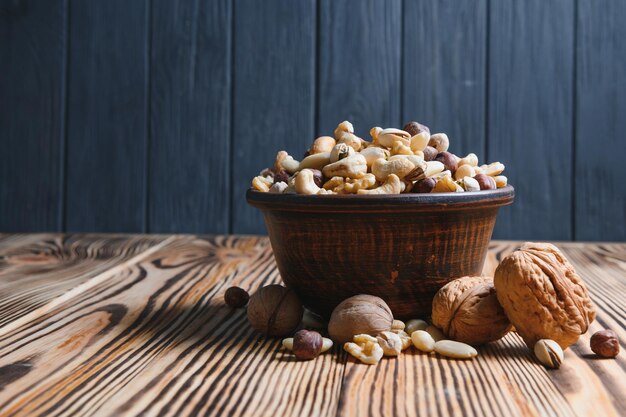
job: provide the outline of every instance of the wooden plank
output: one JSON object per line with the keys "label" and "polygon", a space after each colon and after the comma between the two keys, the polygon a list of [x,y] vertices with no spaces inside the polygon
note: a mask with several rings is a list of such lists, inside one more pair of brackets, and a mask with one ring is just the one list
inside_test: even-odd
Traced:
{"label": "wooden plank", "polygon": [[432,1],[409,1],[404,3],[403,22],[403,80],[402,87],[403,107],[402,122],[417,120],[429,126],[432,132],[446,132],[451,140],[451,151],[463,156],[472,151],[483,160],[486,156],[485,129],[486,111],[487,21],[486,0],[463,2],[451,0]]}
{"label": "wooden plank", "polygon": [[222,301],[224,290],[234,284],[250,289],[279,280],[266,239],[250,238],[225,238],[197,239],[191,236],[178,238],[136,265],[129,265],[115,274],[95,278],[96,284],[26,324],[0,335],[0,369],[16,370],[13,374],[0,378],[0,415],[152,415],[169,416],[198,415],[311,415],[330,416],[335,414],[344,355],[339,350],[311,362],[295,362],[291,356],[280,352],[278,340],[262,338],[245,323],[245,310],[231,310]]}
{"label": "wooden plank", "polygon": [[72,2],[70,8],[70,34],[68,110],[68,135],[67,200],[66,223],[68,231],[136,232],[144,230],[145,198],[145,170],[147,127],[147,85],[148,79],[147,56],[147,1],[130,2],[119,0],[96,2],[82,0]]}
{"label": "wooden plank", "polygon": [[[152,253],[96,275],[87,283],[76,288],[73,297],[54,302],[47,308],[29,316],[29,321],[0,329],[0,411],[0,415],[14,416],[148,415],[178,416],[197,415],[381,415],[554,416],[625,415],[626,405],[623,383],[626,373],[626,353],[613,360],[596,360],[588,348],[590,334],[604,326],[615,330],[623,341],[626,337],[626,317],[622,308],[626,291],[626,244],[600,245],[558,244],[586,281],[599,313],[589,332],[568,351],[560,370],[547,370],[536,362],[515,333],[480,349],[479,357],[471,361],[453,361],[410,350],[397,359],[385,359],[377,366],[364,366],[347,357],[339,348],[311,362],[297,362],[279,350],[279,340],[262,338],[247,325],[244,310],[231,310],[222,303],[223,292],[232,284],[251,290],[279,280],[267,238],[176,237],[151,247]],[[498,260],[519,246],[519,242],[495,242],[491,244],[492,259]]]}
{"label": "wooden plank", "polygon": [[148,231],[155,232],[227,233],[229,225],[230,159],[231,63],[231,31],[232,9],[231,2],[226,0],[203,2],[156,0],[152,2],[150,110],[151,141],[150,148]]}
{"label": "wooden plank", "polygon": [[36,2],[3,2],[0,12],[0,141],[2,148],[0,155],[0,231],[56,231],[62,229],[63,197],[63,167],[65,127],[65,106],[67,39],[67,0],[51,0]]}
{"label": "wooden plank", "polygon": [[500,212],[494,236],[498,238],[568,240],[572,238],[572,174],[574,39],[574,5],[572,0],[558,0],[547,2],[540,0],[522,1],[507,0],[490,2],[489,36],[488,105],[488,160],[503,162],[507,168],[505,173],[516,190],[516,202]]}
{"label": "wooden plank", "polygon": [[[513,332],[498,342],[479,348],[479,356],[472,361],[456,361],[410,351],[395,359],[383,359],[383,363],[375,367],[367,367],[350,358],[347,362],[341,392],[338,415],[407,416],[451,416],[455,415],[474,416],[543,416],[547,415],[574,416],[604,415],[617,417],[626,413],[626,400],[623,383],[626,372],[626,356],[623,352],[614,360],[598,360],[589,350],[589,338],[594,332],[606,327],[616,331],[621,340],[626,340],[626,316],[622,307],[625,300],[619,295],[626,293],[626,244],[597,247],[593,245],[558,244],[585,280],[597,308],[598,316],[588,332],[566,353],[563,365],[559,370],[547,370],[535,361],[520,337]],[[497,262],[519,246],[520,242],[492,242],[489,257]],[[607,273],[607,265],[612,265],[613,270]],[[485,268],[491,269],[489,261]]]}
{"label": "wooden plank", "polygon": [[[626,224],[626,190],[621,179],[626,176],[626,166],[623,162],[626,155],[626,147],[623,136],[626,126],[626,83],[623,75],[626,71],[626,26],[623,22],[626,17],[626,3],[618,0],[591,1],[580,0],[577,25],[577,67],[576,146],[574,178],[575,212],[575,239],[580,240],[626,241],[626,227],[616,226]],[[589,146],[591,141],[597,146]]]}
{"label": "wooden plank", "polygon": [[24,235],[18,240],[14,241],[11,248],[0,248],[0,332],[3,326],[21,319],[78,286],[87,282],[94,277],[137,256],[162,241],[164,237],[155,236],[99,235],[68,235],[49,234],[45,235]]}
{"label": "wooden plank", "polygon": [[260,2],[253,0],[239,0],[235,2],[234,41],[234,110],[232,132],[232,187],[230,196],[232,201],[232,233],[266,233],[260,212],[246,204],[245,192],[250,186],[251,179],[263,169],[273,164],[277,150],[285,149],[299,160],[314,138],[314,117],[316,5],[315,0],[288,2],[276,0]]}
{"label": "wooden plank", "polygon": [[374,126],[391,127],[401,126],[401,74],[402,4],[400,0],[379,1],[375,0],[320,0],[319,64],[319,96],[317,106],[318,117],[317,126],[317,134],[331,134],[339,122],[349,119],[354,125],[356,134],[368,140],[370,128]]}

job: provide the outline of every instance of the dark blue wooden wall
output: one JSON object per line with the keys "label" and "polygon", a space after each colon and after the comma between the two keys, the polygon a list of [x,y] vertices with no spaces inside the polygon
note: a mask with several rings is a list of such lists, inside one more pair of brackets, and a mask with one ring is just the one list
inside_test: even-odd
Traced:
{"label": "dark blue wooden wall", "polygon": [[474,151],[483,159],[505,162],[509,180],[517,189],[517,202],[500,213],[496,238],[568,240],[626,240],[626,2],[619,0],[132,0],[0,0],[0,231],[52,231],[264,233],[260,215],[245,203],[244,193],[253,175],[272,162],[278,148],[299,156],[316,135],[330,133],[339,121],[350,119],[363,136],[373,125],[396,126],[414,118],[427,124],[435,131],[447,131],[458,154]]}

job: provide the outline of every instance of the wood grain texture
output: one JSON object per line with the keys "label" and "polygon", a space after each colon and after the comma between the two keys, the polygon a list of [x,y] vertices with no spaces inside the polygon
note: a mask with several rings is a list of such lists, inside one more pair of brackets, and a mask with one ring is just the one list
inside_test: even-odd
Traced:
{"label": "wood grain texture", "polygon": [[[585,240],[626,241],[626,227],[615,227],[626,223],[626,189],[620,181],[626,176],[626,143],[623,138],[623,133],[626,129],[626,84],[623,75],[626,71],[626,27],[623,23],[626,18],[626,2],[610,0],[599,1],[579,0],[577,27],[577,64],[576,148],[574,172],[575,184],[575,239]],[[602,146],[589,146],[596,139]]]}
{"label": "wood grain texture", "polygon": [[79,0],[71,2],[70,13],[68,116],[68,142],[67,197],[66,223],[68,231],[139,232],[144,229],[145,199],[145,173],[147,126],[147,34],[148,28],[147,1],[135,1],[131,3],[121,0],[101,2]]}
{"label": "wood grain texture", "polygon": [[62,229],[63,199],[63,178],[65,123],[65,100],[67,41],[67,0],[51,0],[30,2],[4,1],[0,3],[0,143],[2,147],[0,154],[0,231],[57,231]]}
{"label": "wood grain texture", "polygon": [[573,137],[574,13],[573,0],[558,0],[547,2],[540,0],[522,1],[507,0],[491,2],[489,14],[488,125],[488,160],[505,162],[508,180],[516,189],[517,203],[499,217],[494,236],[499,239],[514,236],[518,239],[551,239],[568,240],[572,238],[572,173]]}
{"label": "wood grain texture", "polygon": [[148,231],[156,232],[228,233],[230,209],[230,173],[231,63],[232,43],[231,38],[232,2],[227,0],[211,1],[182,1],[156,0],[152,3],[150,110],[151,141],[149,147],[149,188]]}
{"label": "wood grain texture", "polygon": [[245,203],[245,194],[253,177],[266,167],[273,165],[277,150],[287,150],[298,161],[314,139],[315,39],[315,0],[288,2],[277,0],[259,2],[255,0],[236,0],[234,4],[234,110],[232,132],[232,186],[230,196],[232,200],[232,233],[265,233],[260,213]]}
{"label": "wood grain texture", "polygon": [[474,151],[483,161],[486,156],[485,124],[486,116],[487,26],[487,0],[464,1],[438,0],[434,1],[408,1],[404,2],[403,23],[403,68],[402,91],[403,105],[402,124],[414,119],[429,125],[432,133],[447,132],[451,142],[450,150],[460,156]]}
{"label": "wood grain texture", "polygon": [[[395,359],[384,359],[378,366],[367,366],[356,362],[337,347],[313,361],[299,363],[280,349],[278,340],[264,338],[247,326],[244,310],[229,309],[222,301],[224,290],[234,284],[250,290],[280,281],[267,238],[174,236],[160,241],[139,253],[142,236],[110,237],[111,248],[107,248],[107,236],[93,236],[23,235],[14,237],[1,236],[0,243],[13,239],[15,247],[2,249],[3,259],[20,259],[34,271],[47,268],[38,254],[92,254],[83,261],[92,264],[97,253],[124,257],[134,251],[138,256],[97,273],[65,295],[49,300],[47,308],[28,315],[28,320],[17,326],[0,326],[0,416],[220,416],[316,415],[323,416],[458,416],[618,416],[626,414],[626,354],[623,350],[615,360],[598,360],[588,348],[590,332],[569,350],[560,370],[547,370],[536,362],[516,333],[479,349],[479,356],[471,361],[456,361],[410,351]],[[622,340],[626,340],[626,316],[622,308],[626,291],[626,244],[558,244],[585,280],[599,314],[589,332],[611,327]],[[518,246],[521,242],[492,242],[485,272],[489,272],[497,262]],[[1,270],[0,282],[6,278],[6,269]]]}
{"label": "wood grain texture", "polygon": [[370,141],[369,131],[372,126],[397,127],[401,122],[401,48],[402,30],[401,1],[397,0],[320,0],[319,30],[318,95],[317,110],[318,114],[317,131],[321,136],[331,134],[339,122],[349,119],[354,125],[356,134]]}
{"label": "wood grain texture", "polygon": [[44,306],[74,288],[100,274],[137,256],[165,238],[156,236],[96,235],[65,235],[23,235],[11,242],[11,247],[0,246],[0,327],[16,321]]}
{"label": "wood grain texture", "polygon": [[[198,239],[186,237],[179,239],[148,258],[91,287],[70,302],[59,305],[48,314],[34,320],[31,324],[0,335],[0,366],[29,367],[30,372],[18,376],[0,391],[0,414],[9,415],[200,415],[334,415],[344,354],[338,351],[315,361],[300,364],[278,350],[277,340],[264,340],[246,324],[244,311],[227,309],[222,300],[224,290],[233,283],[252,290],[260,285],[276,282],[278,278],[266,239]],[[32,348],[27,341],[42,340],[40,348]]]}

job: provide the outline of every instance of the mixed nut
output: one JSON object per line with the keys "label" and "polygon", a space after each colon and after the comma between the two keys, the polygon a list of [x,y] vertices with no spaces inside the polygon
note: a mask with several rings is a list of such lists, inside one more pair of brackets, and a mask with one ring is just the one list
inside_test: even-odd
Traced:
{"label": "mixed nut", "polygon": [[385,194],[459,192],[489,190],[507,186],[507,179],[502,173],[505,168],[501,162],[479,165],[478,157],[473,152],[461,158],[449,151],[449,138],[444,132],[431,135],[428,127],[413,121],[405,125],[403,129],[374,127],[369,131],[373,140],[369,142],[355,135],[353,125],[348,121],[342,121],[335,130],[334,137],[322,136],[315,139],[301,161],[296,160],[284,150],[278,152],[273,166],[264,170],[252,180],[252,188],[260,192],[315,195],[322,194]]}
{"label": "mixed nut", "polygon": [[[346,352],[365,364],[376,364],[384,357],[396,357],[412,346],[420,352],[456,359],[471,359],[478,355],[477,346],[498,340],[514,328],[532,351],[539,362],[549,368],[559,368],[564,361],[564,350],[577,341],[580,335],[586,332],[595,317],[595,310],[583,281],[559,249],[550,244],[528,242],[502,260],[493,277],[462,277],[450,282],[439,290],[432,301],[432,323],[419,319],[412,319],[405,322],[395,319],[391,310],[384,300],[373,295],[361,294],[348,298],[336,306],[327,325],[323,321],[304,309],[295,293],[280,285],[271,285],[260,288],[251,297],[243,288],[231,287],[224,294],[225,303],[233,308],[242,307],[247,303],[247,316],[251,326],[266,335],[283,337],[282,346],[299,360],[311,360],[332,348],[333,342],[341,344]],[[595,332],[590,341],[590,349],[600,357],[613,358],[619,354],[620,344],[616,334],[611,329]],[[330,139],[325,139],[314,142],[316,148],[329,147]],[[322,336],[327,328],[329,338]],[[438,144],[446,144],[442,138]]]}

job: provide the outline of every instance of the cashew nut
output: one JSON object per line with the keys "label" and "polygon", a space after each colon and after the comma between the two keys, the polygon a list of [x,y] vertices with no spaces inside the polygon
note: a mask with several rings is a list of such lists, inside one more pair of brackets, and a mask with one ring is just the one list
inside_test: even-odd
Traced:
{"label": "cashew nut", "polygon": [[359,190],[357,194],[399,194],[404,191],[405,185],[395,174],[390,174],[382,185],[376,188],[369,190]]}
{"label": "cashew nut", "polygon": [[351,147],[356,151],[360,151],[363,146],[364,142],[363,140],[354,134],[349,132],[340,133],[340,137],[338,139],[338,143],[344,143]]}
{"label": "cashew nut", "polygon": [[410,138],[410,147],[413,152],[422,151],[425,149],[428,144],[430,139],[430,135],[428,131],[422,131],[422,132]]}
{"label": "cashew nut", "polygon": [[499,188],[505,187],[507,185],[508,181],[507,177],[503,175],[497,175],[499,176],[495,176],[494,179],[496,183],[496,187]]}
{"label": "cashew nut", "polygon": [[370,129],[370,132],[369,132],[373,140],[374,145],[375,144],[378,143],[377,141],[379,133],[383,130],[381,127],[374,127]]}
{"label": "cashew nut", "polygon": [[330,163],[334,163],[341,159],[354,155],[355,152],[353,148],[345,143],[339,143],[334,146],[330,153]]}
{"label": "cashew nut", "polygon": [[374,161],[380,158],[387,159],[391,153],[387,150],[376,146],[372,146],[367,148],[360,151],[360,154],[364,156],[366,159],[368,167],[371,167]]}
{"label": "cashew nut", "polygon": [[401,141],[405,146],[410,146],[410,141],[411,137],[409,133],[405,131],[399,129],[393,128],[387,128],[379,132],[375,143],[379,144],[388,148],[391,148],[396,141]]}
{"label": "cashew nut", "polygon": [[269,191],[273,181],[271,178],[267,177],[259,176],[257,176],[253,178],[252,182],[252,186],[255,190],[263,192],[267,192]]}
{"label": "cashew nut", "polygon": [[297,175],[295,179],[295,189],[298,194],[305,194],[309,195],[313,194],[317,194],[320,192],[320,188],[315,184],[313,171],[309,169],[305,169],[300,171]]}
{"label": "cashew nut", "polygon": [[327,152],[331,152],[332,148],[335,146],[336,142],[334,138],[329,136],[323,136],[316,138],[309,150],[309,154],[312,155],[319,153]]}
{"label": "cashew nut", "polygon": [[458,167],[454,175],[456,180],[460,180],[464,178],[465,177],[472,177],[476,176],[474,167],[468,164],[466,164]]}
{"label": "cashew nut", "polygon": [[421,157],[417,155],[394,155],[390,157],[389,156],[388,160],[391,161],[403,158],[407,159],[411,162],[416,166],[421,166],[424,162],[423,157]]}
{"label": "cashew nut", "polygon": [[444,133],[438,133],[431,136],[429,141],[428,146],[431,146],[437,149],[438,152],[444,152],[448,150],[449,145],[449,141],[448,136]]}
{"label": "cashew nut", "polygon": [[403,178],[416,167],[414,164],[406,158],[400,158],[388,161],[381,158],[373,162],[371,169],[377,180],[381,182],[385,181],[390,174],[394,174],[398,176],[398,178]]}
{"label": "cashew nut", "polygon": [[325,166],[322,171],[323,171],[324,176],[328,178],[336,176],[355,178],[360,178],[367,173],[367,162],[364,156],[359,153],[358,153]]}
{"label": "cashew nut", "polygon": [[468,155],[458,161],[458,166],[469,165],[473,167],[479,166],[478,165],[478,159],[477,155],[473,153],[469,153]]}
{"label": "cashew nut", "polygon": [[335,139],[339,140],[341,138],[342,134],[346,132],[349,133],[354,133],[354,129],[352,124],[348,121],[343,121],[338,125],[334,131],[334,135]]}
{"label": "cashew nut", "polygon": [[292,174],[299,170],[299,162],[295,160],[285,151],[278,151],[275,162],[274,167],[275,172],[279,172],[279,171],[284,169],[287,173]]}
{"label": "cashew nut", "polygon": [[494,162],[487,165],[480,166],[483,170],[483,173],[490,176],[498,176],[504,171],[505,167],[502,163],[498,162]]}
{"label": "cashew nut", "polygon": [[322,168],[330,163],[330,152],[322,152],[320,153],[315,153],[308,156],[301,161],[298,169],[300,170],[308,168],[321,170]]}

